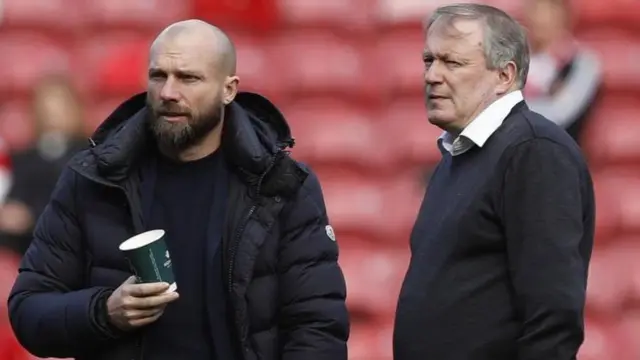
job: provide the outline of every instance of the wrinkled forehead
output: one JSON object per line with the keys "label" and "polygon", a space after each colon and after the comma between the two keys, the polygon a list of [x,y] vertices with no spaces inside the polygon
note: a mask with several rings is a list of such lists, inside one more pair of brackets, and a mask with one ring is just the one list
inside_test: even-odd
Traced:
{"label": "wrinkled forehead", "polygon": [[215,44],[209,40],[208,42],[204,39],[192,36],[179,36],[172,38],[158,41],[152,45],[149,55],[149,68],[158,69],[168,72],[177,71],[183,71],[214,72],[219,62],[218,57],[215,51]]}
{"label": "wrinkled forehead", "polygon": [[441,16],[434,21],[428,29],[426,39],[425,50],[431,52],[437,53],[442,52],[453,52],[463,54],[471,54],[484,51],[484,22],[480,19],[470,19]]}

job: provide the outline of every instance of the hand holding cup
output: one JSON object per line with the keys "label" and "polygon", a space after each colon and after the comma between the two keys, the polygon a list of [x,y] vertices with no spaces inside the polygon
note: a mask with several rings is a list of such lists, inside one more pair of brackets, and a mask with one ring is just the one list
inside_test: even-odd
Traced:
{"label": "hand holding cup", "polygon": [[136,276],[131,276],[111,294],[107,301],[107,308],[109,319],[112,325],[121,330],[126,331],[150,324],[156,321],[163,313],[166,306],[180,297],[176,291],[168,292],[170,284],[161,282],[157,283],[136,283]]}
{"label": "hand holding cup", "polygon": [[135,275],[130,277],[111,294],[107,301],[107,309],[110,321],[113,325],[122,330],[129,330],[155,322],[163,313],[166,306],[179,298],[177,287],[174,277],[170,255],[164,240],[165,234],[164,230],[152,230],[137,235],[123,242],[119,247],[128,261]]}

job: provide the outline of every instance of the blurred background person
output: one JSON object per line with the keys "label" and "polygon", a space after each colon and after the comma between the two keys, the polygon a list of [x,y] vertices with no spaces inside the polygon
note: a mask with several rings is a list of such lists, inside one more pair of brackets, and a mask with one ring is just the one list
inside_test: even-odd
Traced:
{"label": "blurred background person", "polygon": [[10,148],[6,142],[0,136],[0,205],[5,201],[13,183],[13,169],[10,151]]}
{"label": "blurred background person", "polygon": [[75,89],[65,75],[51,75],[43,78],[34,90],[31,104],[36,133],[35,141],[31,147],[12,154],[13,181],[5,203],[0,208],[0,245],[21,254],[25,251],[31,240],[31,234],[36,221],[46,205],[58,178],[64,166],[74,153],[87,144],[83,136],[84,119],[83,114],[83,106]]}
{"label": "blurred background person", "polygon": [[532,49],[530,69],[525,95],[531,109],[541,114],[565,129],[579,143],[582,130],[595,103],[601,84],[601,71],[599,59],[588,49],[579,43],[573,33],[574,22],[569,0],[525,0],[525,23],[529,30],[529,37]]}

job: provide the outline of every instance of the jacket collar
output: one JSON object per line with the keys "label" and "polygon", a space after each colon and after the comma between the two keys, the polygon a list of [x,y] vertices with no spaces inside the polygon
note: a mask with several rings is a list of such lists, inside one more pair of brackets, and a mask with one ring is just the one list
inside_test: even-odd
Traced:
{"label": "jacket collar", "polygon": [[[221,145],[228,164],[248,185],[259,188],[263,186],[263,193],[279,194],[297,190],[306,177],[306,173],[289,157],[285,149],[294,145],[289,126],[280,111],[267,99],[255,93],[241,92],[226,110]],[[122,104],[103,122],[89,139],[91,147],[77,154],[71,162],[71,167],[86,177],[102,183],[119,184],[129,177],[144,157],[152,148],[152,140],[146,125],[146,92],[134,96]],[[276,179],[283,176],[290,180],[283,182]],[[270,174],[272,169],[279,174]]]}

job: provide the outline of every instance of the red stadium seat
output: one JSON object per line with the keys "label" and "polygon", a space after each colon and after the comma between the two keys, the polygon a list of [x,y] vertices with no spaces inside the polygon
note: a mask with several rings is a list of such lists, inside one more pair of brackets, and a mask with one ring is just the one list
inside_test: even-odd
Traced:
{"label": "red stadium seat", "polygon": [[159,0],[140,0],[136,1],[122,0],[85,0],[85,5],[87,9],[87,20],[90,25],[93,26],[117,29],[122,27],[147,29],[158,31],[173,22],[190,18],[192,13],[191,7],[188,1]]}
{"label": "red stadium seat", "polygon": [[601,27],[608,27],[612,26],[634,30],[638,28],[638,14],[640,11],[640,3],[634,0],[615,0],[604,2],[597,0],[576,0],[572,2],[576,11],[578,18],[578,26],[582,29],[591,29]]}
{"label": "red stadium seat", "polygon": [[599,103],[584,132],[584,147],[588,154],[590,162],[595,166],[626,165],[634,165],[639,163],[640,157],[640,145],[636,135],[640,133],[640,111],[637,107],[637,98],[632,97],[606,96]]}
{"label": "red stadium seat", "polygon": [[88,35],[78,48],[78,52],[83,58],[83,71],[89,75],[88,86],[101,96],[127,96],[145,89],[148,60],[148,51],[155,35],[154,33],[132,32],[114,32],[101,35]]}
{"label": "red stadium seat", "polygon": [[426,168],[440,161],[442,155],[437,145],[437,139],[442,134],[442,130],[429,123],[427,112],[423,97],[412,97],[397,100],[387,106],[385,111],[381,116],[382,121],[377,125],[383,131],[385,142],[388,146],[388,152],[394,156],[396,167],[417,166]]}
{"label": "red stadium seat", "polygon": [[631,296],[631,282],[628,276],[626,259],[625,254],[621,253],[617,248],[598,250],[594,251],[590,265],[587,292],[587,308],[589,313],[600,314],[611,316],[621,311],[625,303]]}
{"label": "red stadium seat", "polygon": [[607,89],[614,90],[629,90],[636,91],[640,89],[640,69],[637,65],[636,61],[640,55],[640,43],[635,37],[626,35],[620,32],[615,32],[600,30],[595,30],[581,35],[583,42],[592,49],[600,57],[603,75],[604,84]]}
{"label": "red stadium seat", "polygon": [[278,0],[278,8],[283,21],[287,24],[303,27],[316,26],[328,26],[341,31],[362,30],[369,30],[373,24],[373,12],[375,5],[375,0]]}
{"label": "red stadium seat", "polygon": [[367,321],[357,321],[352,323],[351,330],[351,335],[348,343],[349,349],[349,360],[393,360],[392,348],[393,330],[393,319],[384,319],[375,319]]}
{"label": "red stadium seat", "polygon": [[[378,7],[378,18],[381,23],[396,26],[420,26],[433,12],[438,7],[459,2],[455,0],[432,0],[428,1],[414,0],[380,0]],[[476,1],[497,7],[513,15],[518,13],[520,9],[520,5],[517,1],[503,0],[484,0],[486,1]]]}
{"label": "red stadium seat", "polygon": [[193,13],[196,17],[215,24],[227,30],[240,29],[251,31],[262,31],[274,29],[278,25],[279,21],[278,11],[275,0],[192,0]]}
{"label": "red stadium seat", "polygon": [[597,215],[604,217],[599,223],[608,222],[615,228],[619,227],[620,231],[632,233],[640,233],[640,169],[635,167],[613,167],[609,170],[601,171],[595,174],[596,194],[598,201],[602,200],[602,204],[598,206],[598,210],[603,209]]}
{"label": "red stadium seat", "polygon": [[293,153],[296,157],[313,164],[324,163],[355,165],[363,167],[380,167],[386,160],[384,152],[380,151],[378,134],[372,124],[371,118],[374,114],[351,104],[333,99],[324,99],[318,98],[293,103],[283,106],[283,111],[290,125],[296,141],[296,145],[293,149]]}
{"label": "red stadium seat", "polygon": [[384,208],[384,203],[381,186],[378,182],[373,181],[364,176],[359,177],[355,176],[345,176],[332,171],[328,172],[316,171],[322,184],[325,200],[329,217],[333,225],[339,233],[343,231],[353,232],[370,231],[375,232],[374,226],[378,225],[378,220]]}
{"label": "red stadium seat", "polygon": [[640,235],[633,235],[627,237],[619,238],[616,247],[619,254],[618,258],[618,263],[620,268],[624,269],[622,277],[628,281],[629,288],[628,286],[629,295],[627,299],[627,305],[631,305],[640,311],[640,261],[637,260],[640,258]]}
{"label": "red stadium seat", "polygon": [[319,94],[337,96],[342,98],[356,96],[377,96],[381,90],[379,84],[378,77],[370,75],[381,69],[375,69],[375,64],[370,62],[367,43],[369,39],[356,37],[349,38],[326,31],[303,31],[299,30],[294,32],[283,32],[274,44],[272,51],[273,71],[279,74],[282,82],[286,83],[292,95],[301,96],[308,94]]}
{"label": "red stadium seat", "polygon": [[627,310],[620,318],[619,323],[621,330],[624,331],[625,335],[630,337],[635,340],[633,344],[632,354],[636,356],[636,358],[640,358],[640,343],[637,339],[638,334],[640,334],[640,303],[636,303],[635,308]]}
{"label": "red stadium seat", "polygon": [[357,176],[344,174],[334,170],[323,171],[323,169],[315,169],[322,184],[329,217],[334,226],[339,233],[343,232],[365,234],[369,239],[382,243],[403,245],[408,243],[409,235],[415,221],[417,212],[423,197],[422,186],[418,178],[406,177],[401,177],[397,179],[371,179],[372,174]]}
{"label": "red stadium seat", "polygon": [[128,98],[124,97],[117,97],[102,99],[93,103],[90,107],[91,112],[88,113],[87,119],[85,123],[85,130],[88,135],[91,135],[97,128],[118,106],[124,102]]}
{"label": "red stadium seat", "polygon": [[401,26],[408,26],[420,29],[420,26],[426,17],[434,11],[438,6],[456,2],[452,0],[437,0],[427,1],[405,0],[382,0],[378,2],[377,11],[377,17],[381,25]]}
{"label": "red stadium seat", "polygon": [[68,31],[74,31],[84,24],[86,20],[83,2],[76,0],[43,0],[37,1],[29,0],[3,0],[1,4],[2,20],[2,26],[4,29],[9,28],[19,29],[40,30],[44,32],[49,32],[57,30]]}
{"label": "red stadium seat", "polygon": [[615,182],[615,177],[608,176],[606,173],[594,173],[593,176],[596,210],[595,245],[598,247],[607,244],[617,235],[620,230],[620,224],[621,210],[619,206],[618,199],[620,195],[620,189]]}
{"label": "red stadium seat", "polygon": [[638,354],[633,354],[633,343],[628,334],[624,333],[619,327],[609,321],[600,321],[593,319],[587,319],[585,341],[579,352],[578,360],[614,360],[634,360],[638,358]]}
{"label": "red stadium seat", "polygon": [[282,80],[280,72],[276,70],[278,65],[272,54],[273,40],[267,36],[251,34],[244,32],[230,32],[229,35],[235,45],[237,53],[237,73],[240,79],[240,89],[244,91],[254,91],[269,97],[277,97],[286,87]]}
{"label": "red stadium seat", "polygon": [[419,28],[399,31],[392,31],[386,32],[379,37],[376,42],[376,60],[380,67],[376,74],[381,80],[384,85],[385,90],[390,94],[395,95],[410,95],[419,96],[423,94],[424,90],[424,67],[422,59],[422,55],[425,45],[425,36]]}
{"label": "red stadium seat", "polygon": [[338,230],[338,240],[340,248],[340,256],[339,261],[345,276],[348,292],[347,303],[350,308],[357,309],[356,312],[370,314],[377,316],[392,316],[394,311],[401,287],[409,262],[409,252],[408,245],[403,247],[389,247],[375,246],[365,238],[360,239],[348,237],[341,237]]}
{"label": "red stadium seat", "polygon": [[5,54],[0,61],[0,77],[2,81],[0,85],[0,92],[10,92],[13,96],[17,93],[28,93],[43,76],[53,73],[67,72],[74,68],[74,59],[67,44],[59,39],[49,37],[45,34],[36,32],[5,32],[0,35],[0,53]]}

